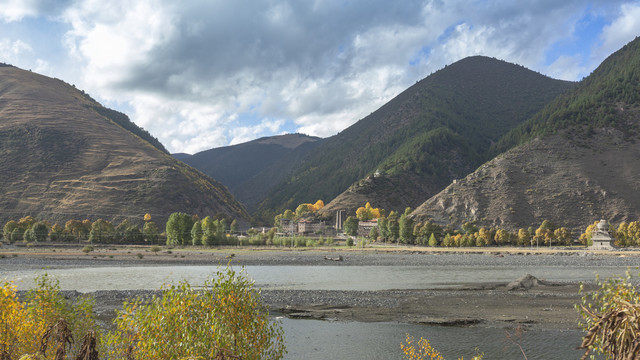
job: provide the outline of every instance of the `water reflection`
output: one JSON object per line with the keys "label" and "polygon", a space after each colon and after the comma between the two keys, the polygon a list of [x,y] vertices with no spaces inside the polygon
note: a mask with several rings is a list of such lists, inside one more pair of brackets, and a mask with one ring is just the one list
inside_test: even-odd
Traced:
{"label": "water reflection", "polygon": [[[485,354],[484,359],[523,359],[522,354],[517,346],[507,339],[504,329],[476,327],[439,327],[392,323],[328,322],[323,321],[282,319],[288,351],[287,359],[305,359],[309,360],[332,359],[402,359],[400,343],[404,342],[407,332],[416,338],[424,337],[448,359],[456,359],[461,356],[468,358],[475,354],[476,347]],[[580,344],[582,333],[578,331],[540,330],[531,330],[524,333],[520,341],[528,359],[564,360],[580,358],[582,351],[574,349]]]}

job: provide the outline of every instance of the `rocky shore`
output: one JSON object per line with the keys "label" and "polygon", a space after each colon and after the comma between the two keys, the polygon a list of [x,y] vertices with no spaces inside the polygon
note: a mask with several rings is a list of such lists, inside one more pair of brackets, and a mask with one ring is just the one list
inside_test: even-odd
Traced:
{"label": "rocky shore", "polygon": [[[342,290],[260,290],[264,301],[273,315],[300,318],[372,322],[385,321],[448,326],[460,326],[475,325],[497,327],[522,326],[555,329],[576,329],[578,315],[573,306],[580,301],[579,284],[570,282],[554,283],[532,277],[516,279],[514,274],[514,283],[497,283],[488,279],[482,282],[473,282],[461,287],[429,289],[366,291]],[[609,267],[637,267],[640,262],[640,253],[631,251],[612,253],[596,253],[580,250],[535,251],[519,249],[495,249],[480,251],[428,251],[412,249],[322,250],[272,250],[222,249],[218,250],[166,249],[154,252],[148,247],[104,247],[87,254],[71,248],[29,249],[4,247],[0,249],[0,278],[8,272],[48,268],[118,267],[168,265],[266,265],[365,266],[463,266],[467,268],[499,266],[562,266],[584,267],[586,272]],[[147,298],[159,292],[142,290],[114,291],[90,292],[96,301],[96,312],[106,321],[114,316],[115,310],[121,307],[122,302],[140,296]],[[64,294],[71,298],[82,294],[67,290]],[[586,285],[587,291],[595,287],[592,283]]]}

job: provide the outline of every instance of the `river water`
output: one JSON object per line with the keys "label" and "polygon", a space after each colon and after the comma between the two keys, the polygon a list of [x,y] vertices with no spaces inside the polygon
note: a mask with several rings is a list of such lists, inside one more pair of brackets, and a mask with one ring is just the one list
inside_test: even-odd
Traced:
{"label": "river water", "polygon": [[[420,266],[246,266],[245,270],[259,288],[271,289],[324,290],[365,290],[420,289],[463,286],[488,280],[494,282],[508,282],[528,273],[542,279],[554,281],[593,281],[596,273],[603,277],[624,274],[627,266],[605,266],[591,267],[564,265],[524,266],[500,265],[467,267],[440,265],[436,267]],[[468,327],[446,327],[415,325],[399,323],[373,323],[303,320],[281,318],[289,353],[286,359],[402,359],[400,344],[408,333],[417,338],[424,337],[447,358],[456,360],[459,356],[472,357],[475,346],[485,353],[485,359],[523,359],[519,347],[506,338],[504,329],[478,326]],[[13,280],[20,290],[32,288],[34,277],[45,272],[59,279],[61,289],[87,292],[98,290],[158,289],[161,285],[186,280],[195,286],[200,285],[219,269],[215,266],[146,266],[142,267],[104,267],[14,271],[0,268],[0,279]],[[529,359],[578,359],[582,353],[575,349],[580,343],[581,331],[537,330],[526,331],[520,341]]]}
{"label": "river water", "polygon": [[[610,266],[594,268],[586,268],[579,266],[487,266],[462,267],[455,265],[431,267],[419,266],[246,266],[245,270],[254,281],[256,287],[268,289],[321,290],[372,290],[448,288],[483,282],[509,282],[527,274],[550,281],[593,281],[596,275],[603,277],[625,274],[626,266]],[[89,292],[97,290],[154,290],[165,284],[186,280],[194,286],[200,285],[218,270],[218,266],[145,266],[143,267],[106,267],[36,270],[0,270],[0,279],[12,280],[21,289],[30,289],[34,284],[33,279],[40,274],[46,273],[59,279],[62,290],[76,290],[82,292]]]}

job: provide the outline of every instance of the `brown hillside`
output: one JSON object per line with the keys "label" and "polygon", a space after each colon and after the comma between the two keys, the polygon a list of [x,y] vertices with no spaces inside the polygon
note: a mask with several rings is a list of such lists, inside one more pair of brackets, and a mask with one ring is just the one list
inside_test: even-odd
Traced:
{"label": "brown hillside", "polygon": [[241,219],[247,219],[248,215],[223,186],[193,169],[179,162],[97,112],[102,107],[86,95],[64,82],[12,67],[0,67],[0,222],[27,215],[58,222],[68,219],[124,218],[141,219],[144,213],[151,213],[155,221],[163,223],[170,213],[177,211],[203,215],[225,213]]}
{"label": "brown hillside", "polygon": [[[444,224],[452,223],[459,226],[466,221],[477,221],[479,225],[500,227],[513,230],[530,226],[537,226],[546,219],[558,226],[564,226],[576,230],[582,230],[595,220],[604,219],[617,223],[623,221],[637,221],[640,217],[640,142],[625,141],[623,133],[609,128],[597,129],[595,135],[587,139],[572,136],[567,131],[542,139],[536,139],[497,157],[466,177],[452,184],[416,209],[413,215],[421,219],[432,219]],[[640,120],[640,110],[635,110],[634,116]]]}

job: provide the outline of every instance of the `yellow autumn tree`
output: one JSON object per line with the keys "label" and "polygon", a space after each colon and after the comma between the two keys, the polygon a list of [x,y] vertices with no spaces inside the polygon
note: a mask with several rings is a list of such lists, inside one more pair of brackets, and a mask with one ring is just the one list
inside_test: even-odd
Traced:
{"label": "yellow autumn tree", "polygon": [[595,221],[594,223],[589,225],[586,229],[585,232],[580,235],[579,240],[582,244],[589,246],[592,245],[591,238],[593,232],[597,227],[599,221]]}
{"label": "yellow autumn tree", "polygon": [[[60,294],[58,282],[44,274],[36,279],[36,288],[27,293],[25,301],[20,301],[16,295],[16,288],[12,283],[6,282],[0,286],[0,358],[7,359],[17,359],[26,354],[36,354],[45,359],[53,359],[57,351],[53,345],[43,350],[40,345],[47,329],[64,319],[73,338],[80,339],[96,327],[92,301],[88,298],[82,296],[73,304],[69,302]],[[81,345],[78,341],[67,346],[72,353],[76,353]]]}
{"label": "yellow autumn tree", "polygon": [[151,215],[148,213],[146,213],[143,218],[144,221],[147,222],[145,221],[150,221],[151,219]]}
{"label": "yellow autumn tree", "polygon": [[321,209],[325,206],[324,202],[322,200],[318,200],[312,205],[311,206],[311,211],[313,211],[315,212]]}
{"label": "yellow autumn tree", "polygon": [[5,282],[0,288],[0,354],[9,359],[14,359],[19,357],[24,354],[37,352],[39,348],[39,337],[45,330],[43,322],[37,320],[33,313],[28,310],[23,303],[18,300],[16,294],[16,287],[13,283]]}
{"label": "yellow autumn tree", "polygon": [[242,271],[238,276],[230,266],[224,271],[220,271],[200,289],[194,289],[185,282],[164,289],[162,296],[155,297],[149,302],[140,299],[125,304],[115,323],[117,329],[107,335],[106,345],[109,350],[108,358],[119,359],[261,359],[281,359],[286,352],[282,329],[279,324],[269,320],[267,310],[261,301],[258,291],[253,288],[252,283]]}
{"label": "yellow autumn tree", "polygon": [[378,208],[374,208],[369,204],[371,203],[367,202],[364,207],[361,207],[356,210],[356,217],[361,221],[368,221],[374,219],[381,218],[384,214],[384,210]]}

